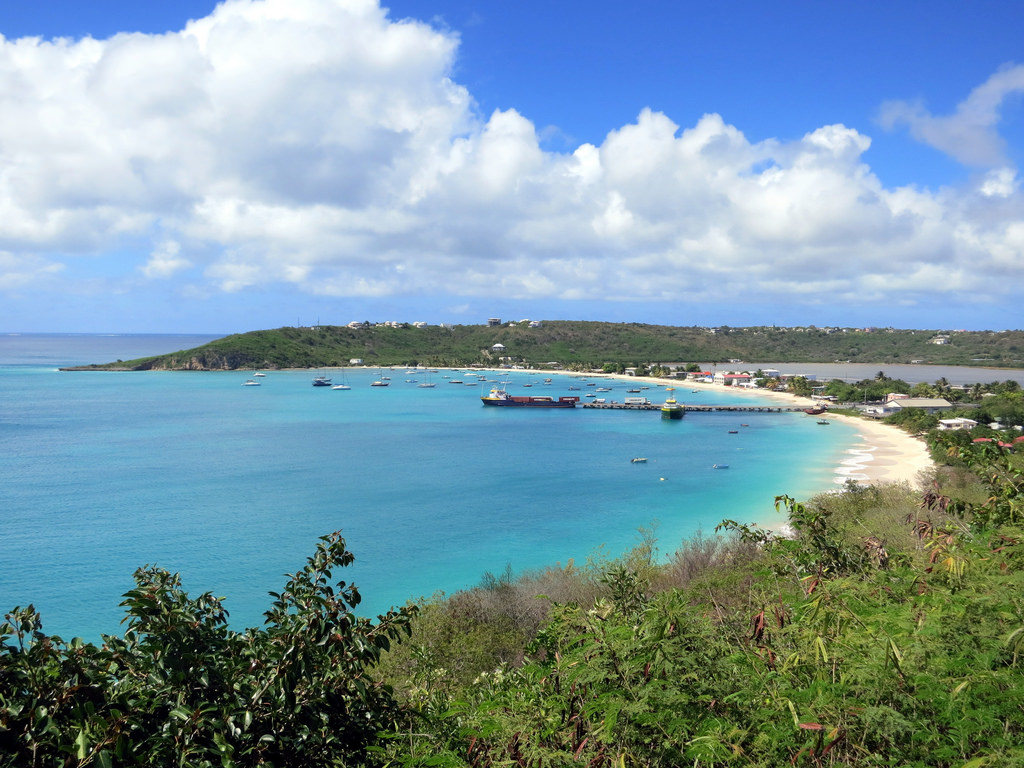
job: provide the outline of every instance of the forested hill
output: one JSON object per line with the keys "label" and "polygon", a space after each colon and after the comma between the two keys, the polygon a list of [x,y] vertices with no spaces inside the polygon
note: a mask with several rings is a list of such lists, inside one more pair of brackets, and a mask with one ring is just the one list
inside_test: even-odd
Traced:
{"label": "forested hill", "polygon": [[546,321],[534,328],[525,322],[498,326],[468,325],[422,327],[369,325],[354,328],[345,326],[289,327],[231,335],[194,349],[154,357],[86,366],[97,369],[158,369],[213,370],[257,368],[306,368],[348,365],[351,360],[362,360],[367,366],[404,365],[458,366],[476,363],[496,365],[503,356],[534,367],[555,361],[573,367],[662,362],[806,362],[921,363],[1024,368],[1024,331],[981,332],[925,330],[806,328],[729,328],[677,327],[628,323]]}

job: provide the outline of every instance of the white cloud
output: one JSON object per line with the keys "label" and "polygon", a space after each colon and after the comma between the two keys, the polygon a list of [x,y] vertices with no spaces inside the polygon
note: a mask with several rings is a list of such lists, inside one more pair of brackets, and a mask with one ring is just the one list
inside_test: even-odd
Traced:
{"label": "white cloud", "polygon": [[178,272],[191,266],[191,262],[180,255],[180,244],[172,241],[167,241],[157,245],[151,254],[148,262],[141,268],[144,275],[149,278],[168,278]]}
{"label": "white cloud", "polygon": [[980,187],[980,193],[988,197],[995,197],[1006,198],[1010,196],[1017,190],[1016,173],[1012,168],[1000,168],[987,173]]}
{"label": "white cloud", "polygon": [[[872,140],[854,128],[838,124],[813,128],[800,139],[752,141],[715,113],[682,128],[662,113],[645,108],[633,123],[611,130],[603,141],[564,153],[544,152],[533,122],[513,108],[479,116],[468,92],[450,79],[459,41],[454,35],[417,23],[392,21],[373,0],[229,0],[180,32],[74,41],[0,40],[0,250],[0,290],[55,277],[56,263],[76,259],[76,271],[87,271],[97,253],[138,253],[112,281],[141,273],[194,298],[282,285],[313,295],[347,297],[439,295],[473,298],[657,301],[884,302],[927,300],[953,277],[968,289],[982,286],[988,274],[1001,276],[987,290],[1011,292],[1024,276],[1020,191],[1014,172],[1005,165],[985,175],[972,190],[886,189],[862,159]],[[976,89],[952,117],[935,119],[919,108],[889,105],[888,124],[904,122],[927,140],[983,159],[1000,155],[995,127],[1003,98],[1022,87],[1023,68],[1009,68]]]}
{"label": "white cloud", "polygon": [[889,101],[882,106],[879,118],[882,125],[888,129],[905,124],[916,139],[936,148],[963,163],[974,166],[991,167],[1004,163],[1004,142],[997,130],[1004,101],[1011,95],[1024,92],[1024,65],[1004,66],[984,83],[973,90],[952,115],[940,116],[932,115],[921,102]]}

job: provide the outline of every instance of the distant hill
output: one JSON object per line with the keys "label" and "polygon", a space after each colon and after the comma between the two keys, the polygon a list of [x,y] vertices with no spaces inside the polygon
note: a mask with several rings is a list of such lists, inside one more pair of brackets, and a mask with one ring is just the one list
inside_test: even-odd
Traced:
{"label": "distant hill", "polygon": [[569,368],[599,367],[608,363],[622,365],[691,362],[723,363],[736,359],[752,365],[761,362],[848,362],[890,364],[915,362],[937,364],[1024,368],[1024,331],[980,332],[924,330],[747,327],[743,328],[678,327],[628,323],[546,321],[536,328],[523,323],[498,326],[474,325],[412,327],[360,326],[286,327],[231,335],[193,349],[135,360],[78,367],[95,370],[214,370],[340,367],[357,358],[370,366],[406,365],[459,366],[475,364],[497,365],[503,357],[533,367],[556,361]]}

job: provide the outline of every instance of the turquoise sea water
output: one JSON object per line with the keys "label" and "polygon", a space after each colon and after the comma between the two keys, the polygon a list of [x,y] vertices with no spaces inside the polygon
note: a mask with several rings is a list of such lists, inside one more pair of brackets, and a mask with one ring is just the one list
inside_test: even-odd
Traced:
{"label": "turquoise sea water", "polygon": [[[393,369],[389,388],[370,387],[378,370],[347,371],[349,392],[311,387],[311,371],[269,372],[260,387],[240,386],[251,373],[149,372],[145,373],[57,372],[57,365],[124,359],[195,346],[207,337],[0,337],[0,609],[34,602],[49,633],[90,638],[119,631],[120,601],[135,568],[152,563],[182,574],[186,590],[223,595],[235,627],[258,625],[269,602],[267,591],[283,586],[284,574],[301,568],[320,536],[341,529],[357,561],[342,577],[359,585],[368,616],[413,597],[473,586],[486,571],[521,570],[586,557],[600,548],[614,556],[638,543],[638,529],[656,523],[660,549],[666,552],[699,529],[709,532],[723,518],[763,522],[777,521],[772,500],[780,492],[802,497],[833,486],[833,471],[856,440],[854,430],[838,422],[824,429],[802,414],[690,414],[679,422],[662,421],[658,413],[484,408],[478,399],[492,384],[452,385],[442,372],[432,375],[435,389],[418,388],[425,374]],[[586,384],[560,375],[548,386],[541,376],[517,372],[507,388],[518,394],[587,394]],[[725,402],[729,393],[679,388],[680,401]],[[623,401],[627,384],[616,382],[604,398]],[[644,393],[658,403],[666,395],[654,387]],[[754,402],[750,397],[731,395],[735,402]]]}

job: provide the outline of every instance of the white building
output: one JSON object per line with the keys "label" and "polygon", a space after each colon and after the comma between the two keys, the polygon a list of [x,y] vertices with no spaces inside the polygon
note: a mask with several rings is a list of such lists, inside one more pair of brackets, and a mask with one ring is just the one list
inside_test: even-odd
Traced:
{"label": "white building", "polygon": [[890,413],[909,408],[917,408],[931,414],[944,410],[952,409],[953,405],[943,398],[903,398],[891,401],[885,405],[885,410]]}
{"label": "white building", "polygon": [[977,426],[978,422],[965,418],[955,418],[953,419],[944,419],[939,421],[938,430],[970,430]]}

